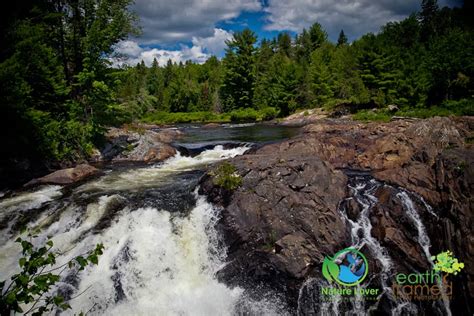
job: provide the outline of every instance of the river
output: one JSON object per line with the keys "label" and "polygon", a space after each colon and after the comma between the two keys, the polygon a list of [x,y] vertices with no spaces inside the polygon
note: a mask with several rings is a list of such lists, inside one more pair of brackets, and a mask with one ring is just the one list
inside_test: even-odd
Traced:
{"label": "river", "polygon": [[290,137],[298,132],[294,128],[248,124],[240,124],[206,129],[199,126],[187,125],[179,127],[186,135],[173,145],[181,150],[173,157],[161,163],[147,166],[105,166],[103,175],[70,188],[56,185],[45,185],[26,191],[11,192],[0,198],[0,279],[5,279],[18,271],[19,247],[15,240],[23,225],[38,236],[33,242],[38,246],[51,237],[56,249],[62,253],[57,260],[59,265],[90,250],[99,242],[106,246],[98,265],[89,267],[83,271],[64,273],[56,289],[69,300],[73,310],[64,314],[84,312],[93,315],[217,315],[247,314],[260,315],[285,314],[285,308],[276,295],[270,293],[258,302],[248,297],[244,289],[237,287],[231,288],[218,281],[215,274],[226,262],[226,250],[219,241],[214,225],[219,216],[219,209],[208,203],[204,197],[197,194],[197,183],[207,165],[243,154],[252,147]]}
{"label": "river", "polygon": [[[294,136],[299,129],[270,125],[240,124],[208,128],[192,125],[178,126],[185,134],[173,144],[180,152],[163,162],[151,165],[126,164],[104,166],[102,175],[70,187],[43,185],[30,190],[5,193],[0,199],[0,279],[4,280],[19,271],[20,246],[14,242],[23,226],[38,236],[34,240],[35,245],[43,245],[50,237],[59,253],[58,266],[89,251],[99,242],[106,246],[97,266],[91,266],[82,271],[71,270],[63,273],[61,281],[54,290],[69,300],[73,309],[62,313],[67,315],[82,312],[92,315],[307,315],[365,314],[377,310],[380,301],[394,315],[416,315],[421,311],[420,306],[394,298],[390,283],[394,275],[394,256],[372,234],[371,214],[378,201],[374,194],[376,190],[387,185],[372,178],[369,173],[345,171],[349,178],[346,201],[353,199],[360,207],[360,213],[356,218],[349,216],[342,200],[339,213],[352,237],[346,242],[354,248],[363,249],[376,258],[379,271],[370,283],[360,286],[361,291],[370,284],[382,290],[375,304],[357,295],[343,302],[337,297],[328,302],[321,300],[320,287],[329,285],[320,278],[308,278],[300,290],[297,309],[289,308],[280,294],[267,289],[257,295],[253,284],[231,287],[219,281],[215,274],[227,264],[226,248],[215,228],[221,211],[198,194],[198,181],[210,164],[241,155],[253,148]],[[390,187],[395,193],[395,201],[405,212],[407,221],[413,229],[413,235],[427,261],[431,264],[430,239],[415,205],[423,205],[430,216],[437,217],[436,213],[418,196],[401,188]],[[442,315],[450,315],[449,301],[445,300],[433,303],[433,310]]]}

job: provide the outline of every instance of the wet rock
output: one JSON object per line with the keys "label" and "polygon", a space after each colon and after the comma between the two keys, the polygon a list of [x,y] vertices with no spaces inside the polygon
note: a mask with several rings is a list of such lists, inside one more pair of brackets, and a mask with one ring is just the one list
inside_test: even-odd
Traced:
{"label": "wet rock", "polygon": [[[364,124],[347,120],[322,119],[303,128],[304,133],[296,138],[263,147],[250,154],[232,160],[243,180],[242,187],[233,192],[226,192],[214,186],[208,175],[201,180],[201,192],[206,193],[211,201],[224,206],[219,226],[229,246],[229,263],[219,274],[220,278],[231,284],[246,285],[243,271],[251,271],[259,276],[247,275],[247,279],[264,283],[280,290],[288,296],[290,305],[294,306],[298,287],[313,274],[321,278],[319,269],[324,255],[333,253],[350,243],[346,226],[337,210],[339,202],[351,220],[357,219],[361,211],[357,203],[351,203],[346,190],[347,179],[337,168],[344,168],[368,171],[375,179],[385,182],[374,194],[378,202],[371,212],[372,235],[389,251],[397,270],[408,271],[429,269],[430,265],[418,240],[418,232],[396,194],[400,187],[413,193],[412,198],[431,240],[430,252],[434,254],[449,249],[464,263],[463,276],[454,282],[454,292],[467,294],[453,297],[453,310],[473,312],[469,297],[474,297],[474,209],[472,194],[474,190],[474,146],[468,141],[474,134],[474,118],[436,118],[422,120],[399,119],[386,123],[372,123]],[[425,207],[425,202],[432,206]]]}
{"label": "wet rock", "polygon": [[176,154],[176,150],[169,144],[182,135],[182,132],[172,129],[165,129],[158,132],[151,130],[144,130],[134,131],[115,128],[111,128],[106,135],[107,142],[100,151],[100,154],[96,154],[92,157],[92,161],[132,162],[143,162],[148,163],[162,161]]}
{"label": "wet rock", "polygon": [[397,105],[391,104],[387,106],[387,109],[391,112],[397,112],[399,109]]}
{"label": "wet rock", "polygon": [[29,186],[40,184],[59,184],[63,185],[67,184],[71,184],[79,181],[96,174],[100,171],[96,168],[87,164],[81,164],[73,168],[69,168],[58,170],[43,177],[31,180],[31,181],[24,185]]}
{"label": "wet rock", "polygon": [[207,129],[220,127],[220,124],[216,123],[209,123],[202,126],[202,127]]}
{"label": "wet rock", "polygon": [[[346,176],[340,171],[334,169],[327,163],[314,156],[303,155],[282,144],[272,144],[257,150],[254,154],[238,157],[231,160],[242,177],[242,186],[233,192],[225,192],[213,184],[211,176],[207,175],[201,181],[201,193],[205,193],[212,202],[225,206],[217,228],[222,232],[229,249],[228,254],[229,263],[219,276],[225,281],[238,285],[246,285],[245,276],[240,279],[235,275],[234,271],[248,271],[249,267],[258,267],[259,281],[288,293],[289,303],[294,305],[301,282],[321,263],[325,255],[335,253],[347,239],[347,231],[337,209],[339,202],[346,194]],[[285,279],[274,281],[274,275],[284,275]]]}
{"label": "wet rock", "polygon": [[279,124],[285,126],[306,126],[304,125],[315,123],[323,119],[327,118],[327,113],[323,109],[317,108],[319,109],[310,109],[295,113],[283,119]]}

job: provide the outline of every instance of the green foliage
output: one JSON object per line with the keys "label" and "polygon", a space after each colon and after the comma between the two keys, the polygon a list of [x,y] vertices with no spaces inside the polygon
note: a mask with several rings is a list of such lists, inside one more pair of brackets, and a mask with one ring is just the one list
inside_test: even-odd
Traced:
{"label": "green foliage", "polygon": [[19,260],[20,272],[11,276],[10,280],[5,280],[0,282],[0,314],[4,315],[8,315],[15,312],[35,315],[39,315],[56,310],[66,310],[71,308],[68,302],[60,295],[54,292],[53,288],[56,283],[60,281],[62,273],[67,269],[71,269],[82,270],[89,265],[97,265],[99,256],[103,253],[103,244],[97,244],[95,248],[82,256],[78,256],[66,263],[57,265],[56,259],[59,253],[52,250],[54,244],[50,239],[43,246],[35,247],[31,241],[34,236],[28,235],[29,240],[18,237],[15,241],[20,244],[22,248],[22,256]]}
{"label": "green foliage", "polygon": [[148,113],[142,120],[147,123],[160,124],[187,123],[198,123],[196,122],[204,123],[215,122],[217,123],[230,122],[230,115],[226,113],[227,114],[219,114],[212,112],[178,112],[174,113],[164,112],[160,112],[156,112]]}
{"label": "green foliage", "polygon": [[87,124],[74,120],[63,120],[59,121],[52,119],[50,113],[32,109],[29,109],[26,114],[30,121],[35,127],[35,135],[38,147],[43,156],[50,157],[58,161],[74,161],[87,156],[91,153],[93,146],[91,141],[95,130],[91,124]]}
{"label": "green foliage", "polygon": [[346,35],[345,34],[343,30],[341,30],[338,37],[337,44],[338,48],[340,46],[346,45],[348,44],[348,40]]}
{"label": "green foliage", "polygon": [[474,99],[463,99],[458,101],[446,101],[442,104],[438,106],[434,106],[426,108],[405,108],[401,110],[396,113],[397,115],[402,116],[422,118],[426,118],[436,116],[466,115],[474,115]]}
{"label": "green foliage", "polygon": [[[137,34],[136,17],[129,9],[132,0],[39,1],[31,8],[10,18],[5,24],[4,44],[0,50],[1,114],[4,121],[0,135],[3,148],[8,148],[2,155],[13,167],[21,160],[55,162],[63,160],[77,160],[86,157],[106,125],[119,125],[140,120],[161,124],[195,122],[261,121],[289,115],[297,109],[319,107],[331,108],[341,104],[358,109],[382,109],[393,103],[403,110],[396,115],[424,117],[435,115],[472,115],[472,97],[474,93],[474,41],[472,21],[467,4],[462,8],[439,8],[436,0],[423,0],[421,10],[398,22],[389,22],[376,34],[367,34],[349,44],[346,36],[341,29],[337,43],[330,43],[323,27],[317,23],[297,34],[293,40],[289,33],[280,33],[272,40],[263,39],[257,47],[257,36],[249,29],[234,33],[222,61],[212,56],[202,65],[191,62],[158,64],[156,59],[149,68],[143,61],[134,67],[124,66],[119,69],[110,67],[109,57],[118,57],[113,50],[114,45],[131,34]],[[366,120],[386,120],[388,116],[382,112],[361,111],[355,118]]]}
{"label": "green foliage", "polygon": [[257,111],[251,108],[247,108],[243,109],[233,110],[230,114],[231,121],[236,122],[253,122],[257,121],[258,114]]}
{"label": "green foliage", "polygon": [[240,175],[238,175],[237,170],[235,166],[228,162],[224,162],[218,166],[211,174],[213,177],[213,182],[214,184],[227,190],[233,191],[242,185],[242,179]]}
{"label": "green foliage", "polygon": [[264,121],[268,121],[277,118],[279,114],[279,112],[276,108],[272,107],[266,107],[260,110],[259,111],[259,116],[260,120]]}
{"label": "green foliage", "polygon": [[277,242],[277,236],[275,231],[273,229],[267,236],[267,238],[265,238],[265,243],[263,246],[263,248],[267,251],[274,251],[276,242]]}
{"label": "green foliage", "polygon": [[38,161],[53,163],[65,160],[76,160],[85,158],[90,151],[93,141],[101,131],[104,124],[114,123],[115,118],[120,116],[120,108],[116,106],[114,84],[109,76],[109,63],[108,58],[113,52],[113,45],[124,39],[131,33],[136,33],[136,16],[128,10],[131,0],[54,1],[40,0],[27,3],[22,11],[14,11],[14,16],[10,17],[6,23],[2,23],[2,38],[8,39],[7,45],[2,45],[0,53],[0,77],[2,92],[0,96],[1,112],[5,124],[1,124],[0,136],[3,147],[9,148],[2,155],[5,161],[13,166],[20,160],[29,160],[32,164]]}
{"label": "green foliage", "polygon": [[228,47],[226,51],[226,55],[223,61],[225,70],[222,87],[220,91],[221,97],[225,111],[230,111],[235,109],[252,107],[252,103],[254,91],[255,71],[254,73],[255,61],[255,49],[254,45],[257,39],[254,33],[249,29],[245,29],[241,32],[235,33],[233,39],[227,42]]}
{"label": "green foliage", "polygon": [[378,111],[376,112],[372,110],[362,110],[355,113],[353,117],[354,119],[366,122],[369,121],[375,121],[386,122],[390,121],[391,117],[392,116],[388,113],[384,111]]}

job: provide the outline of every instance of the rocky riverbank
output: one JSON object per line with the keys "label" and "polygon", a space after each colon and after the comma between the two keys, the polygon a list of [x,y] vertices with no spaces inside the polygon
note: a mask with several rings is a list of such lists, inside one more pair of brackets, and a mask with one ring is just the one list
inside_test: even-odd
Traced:
{"label": "rocky riverbank", "polygon": [[154,126],[147,128],[140,125],[137,129],[114,128],[110,128],[105,135],[105,144],[100,148],[95,150],[89,161],[77,165],[73,167],[58,170],[39,178],[34,179],[25,184],[26,187],[41,184],[73,184],[100,173],[99,169],[93,166],[104,163],[154,163],[162,161],[175,155],[177,150],[169,144],[179,137],[183,134],[179,130],[169,129],[163,129],[159,131],[155,131],[150,128],[158,128]]}
{"label": "rocky riverbank", "polygon": [[[296,308],[300,287],[309,278],[322,279],[321,268],[323,258],[351,244],[348,223],[341,214],[341,208],[354,221],[360,216],[361,208],[350,196],[351,171],[356,170],[381,183],[372,194],[379,200],[369,214],[372,238],[386,250],[394,262],[393,272],[422,271],[430,268],[431,264],[426,256],[426,244],[420,242],[420,230],[409,217],[400,195],[407,190],[431,241],[430,253],[435,254],[450,249],[465,266],[461,274],[454,277],[451,310],[469,314],[473,313],[474,281],[474,227],[473,223],[474,161],[474,117],[458,118],[434,118],[423,120],[397,120],[387,123],[359,123],[349,120],[321,120],[305,126],[301,135],[289,140],[265,146],[251,153],[231,160],[242,179],[242,185],[232,193],[216,186],[209,175],[201,178],[201,193],[207,194],[209,200],[223,206],[222,216],[218,225],[228,247],[229,263],[219,273],[220,278],[230,284],[240,285],[260,283],[264,287],[273,288],[287,297],[289,306]],[[380,278],[383,267],[375,261],[371,266],[375,279]],[[374,307],[379,312],[390,310],[390,302],[381,298],[382,303]],[[370,249],[365,249],[370,261],[377,259]],[[429,309],[434,307],[425,302],[417,304]]]}

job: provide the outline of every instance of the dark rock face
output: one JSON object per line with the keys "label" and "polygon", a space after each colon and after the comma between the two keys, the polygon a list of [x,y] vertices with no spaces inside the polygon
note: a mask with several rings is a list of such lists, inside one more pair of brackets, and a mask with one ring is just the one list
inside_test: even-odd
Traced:
{"label": "dark rock face", "polygon": [[106,135],[107,141],[104,147],[92,157],[92,161],[97,162],[101,161],[122,162],[142,162],[149,163],[162,161],[176,154],[176,150],[168,144],[181,135],[181,132],[177,130],[164,130],[157,132],[150,130],[143,130],[139,132],[115,128],[111,128]]}
{"label": "dark rock face", "polygon": [[[215,186],[209,176],[201,178],[201,193],[205,193],[211,201],[224,207],[219,225],[229,249],[229,264],[220,271],[220,278],[231,284],[244,284],[248,279],[277,289],[288,297],[289,305],[295,306],[300,286],[310,276],[321,277],[320,269],[324,256],[335,252],[350,244],[348,229],[337,207],[343,202],[348,219],[354,220],[360,215],[361,207],[348,199],[347,178],[339,169],[344,168],[368,171],[375,179],[389,184],[379,187],[374,194],[379,203],[371,210],[370,219],[372,227],[371,235],[384,247],[393,253],[395,268],[399,272],[428,269],[430,265],[417,240],[417,231],[407,216],[396,193],[402,188],[414,192],[417,209],[431,240],[431,254],[450,249],[465,266],[461,277],[457,277],[453,283],[455,294],[451,303],[453,312],[472,313],[474,292],[474,229],[473,221],[474,163],[474,147],[468,140],[474,136],[474,118],[435,118],[424,120],[399,120],[383,124],[377,123],[362,124],[346,120],[327,120],[306,126],[304,135],[279,143],[265,146],[248,155],[231,159],[243,179],[243,185],[234,192],[228,192]],[[432,206],[434,215],[428,213],[425,202]],[[389,308],[387,304],[379,304],[379,311]]]}
{"label": "dark rock face", "polygon": [[79,181],[96,174],[100,171],[96,168],[87,164],[80,164],[73,168],[70,168],[58,170],[43,177],[37,179],[33,179],[24,186],[30,186],[40,184],[60,184],[62,185],[67,184],[71,184]]}
{"label": "dark rock face", "polygon": [[315,156],[303,156],[290,150],[283,148],[270,155],[261,153],[236,158],[232,162],[236,165],[239,174],[243,175],[243,185],[229,197],[230,192],[223,192],[220,188],[213,186],[212,179],[208,176],[203,179],[201,188],[213,202],[227,205],[218,227],[223,233],[229,246],[229,263],[219,275],[230,283],[237,284],[245,283],[245,278],[249,277],[254,281],[267,283],[283,292],[288,292],[293,299],[290,303],[294,305],[299,285],[323,259],[325,254],[332,253],[342,247],[347,237],[345,225],[337,212],[338,203],[346,194],[346,176]]}

